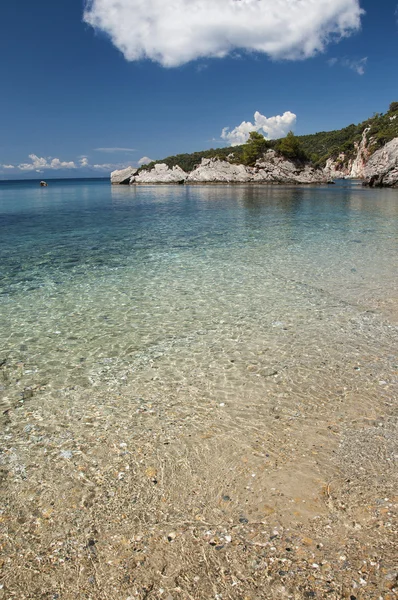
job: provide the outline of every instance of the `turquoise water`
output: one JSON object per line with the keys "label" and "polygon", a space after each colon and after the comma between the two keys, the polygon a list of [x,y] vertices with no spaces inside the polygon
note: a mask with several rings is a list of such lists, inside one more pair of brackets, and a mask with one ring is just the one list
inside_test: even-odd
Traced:
{"label": "turquoise water", "polygon": [[321,353],[334,363],[353,362],[360,333],[377,353],[396,324],[398,293],[397,277],[398,192],[394,190],[370,190],[350,181],[322,187],[250,186],[177,186],[119,187],[100,180],[52,180],[47,188],[40,188],[37,182],[0,182],[0,245],[1,359],[7,361],[8,372],[0,388],[5,401],[23,401],[23,390],[31,386],[44,392],[65,389],[117,388],[140,379],[150,381],[153,390],[163,384],[197,386],[203,393],[225,399],[242,392],[242,370],[257,362],[261,353],[268,352],[270,366],[276,370],[303,367],[306,382]]}

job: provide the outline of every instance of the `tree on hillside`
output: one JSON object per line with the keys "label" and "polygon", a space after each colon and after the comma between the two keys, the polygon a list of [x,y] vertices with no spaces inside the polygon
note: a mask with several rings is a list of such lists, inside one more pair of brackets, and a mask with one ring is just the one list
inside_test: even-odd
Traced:
{"label": "tree on hillside", "polygon": [[270,143],[266,140],[264,136],[255,131],[251,131],[249,137],[246,143],[243,147],[242,162],[246,165],[253,166],[259,158],[261,158],[266,151],[271,147]]}
{"label": "tree on hillside", "polygon": [[394,112],[398,111],[398,102],[392,102],[389,107],[389,112]]}
{"label": "tree on hillside", "polygon": [[301,160],[308,160],[308,156],[302,146],[298,137],[297,138],[291,130],[286,137],[279,140],[276,146],[277,151],[287,158]]}

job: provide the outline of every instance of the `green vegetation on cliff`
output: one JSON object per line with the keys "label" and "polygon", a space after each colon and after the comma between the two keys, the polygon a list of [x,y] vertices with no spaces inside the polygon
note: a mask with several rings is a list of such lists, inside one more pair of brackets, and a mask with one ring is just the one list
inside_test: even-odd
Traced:
{"label": "green vegetation on cliff", "polygon": [[256,132],[251,133],[248,141],[243,145],[209,150],[172,156],[145,165],[140,169],[150,169],[157,163],[164,163],[171,167],[178,165],[186,172],[190,172],[201,162],[202,158],[218,158],[236,163],[242,163],[250,166],[255,164],[256,160],[262,156],[266,150],[272,148],[287,158],[302,161],[310,160],[318,166],[324,166],[329,158],[337,158],[342,152],[348,160],[356,155],[356,145],[361,141],[364,131],[368,129],[366,136],[373,152],[398,136],[398,102],[392,102],[386,114],[376,113],[367,120],[357,125],[352,124],[339,130],[300,136],[295,136],[291,131],[286,137],[279,140],[267,140],[260,134]]}
{"label": "green vegetation on cliff", "polygon": [[[256,162],[266,151],[272,147],[271,142],[265,139],[265,137],[257,132],[251,132],[247,141],[243,146],[239,146],[239,148],[242,148],[241,162],[248,166],[253,166]],[[234,157],[236,162],[236,158],[235,146],[234,149]]]}
{"label": "green vegetation on cliff", "polygon": [[372,151],[376,150],[398,136],[398,102],[394,102],[390,104],[388,112],[384,114],[380,113],[376,113],[369,119],[357,125],[352,124],[340,130],[336,130],[327,132],[321,132],[311,135],[299,136],[299,139],[305,151],[310,155],[312,160],[322,166],[325,164],[328,158],[337,158],[340,153],[344,153],[347,159],[354,157],[356,153],[356,145],[361,141],[363,133],[365,129],[369,130],[366,135],[368,141],[371,141],[371,147]]}

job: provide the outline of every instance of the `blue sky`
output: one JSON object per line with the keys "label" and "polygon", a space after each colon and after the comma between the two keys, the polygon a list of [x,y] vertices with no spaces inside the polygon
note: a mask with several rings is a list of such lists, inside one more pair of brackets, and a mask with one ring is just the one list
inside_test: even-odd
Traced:
{"label": "blue sky", "polygon": [[[398,99],[398,0],[292,0],[241,0],[238,17],[235,0],[173,0],[176,14],[164,0],[119,0],[95,0],[85,9],[81,0],[19,0],[2,4],[0,11],[0,74],[2,85],[0,97],[0,178],[106,176],[115,167],[138,163],[142,157],[158,159],[171,154],[200,150],[237,141],[256,125],[262,133],[278,136],[291,127],[299,134],[339,128],[366,119],[375,112],[385,112],[390,102]],[[280,115],[280,120],[267,120]]]}

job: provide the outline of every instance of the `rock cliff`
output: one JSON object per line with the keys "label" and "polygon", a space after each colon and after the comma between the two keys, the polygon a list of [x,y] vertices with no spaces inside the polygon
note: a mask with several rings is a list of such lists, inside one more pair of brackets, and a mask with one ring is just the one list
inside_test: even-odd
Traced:
{"label": "rock cliff", "polygon": [[363,132],[362,141],[356,145],[356,154],[354,158],[348,159],[343,152],[335,159],[329,159],[326,163],[324,171],[326,176],[332,179],[341,178],[363,179],[365,185],[377,187],[398,187],[398,138],[395,138],[379,149],[372,153],[373,139],[367,137],[368,129]]}
{"label": "rock cliff", "polygon": [[352,160],[347,160],[345,153],[340,153],[336,159],[329,158],[326,162],[324,169],[325,174],[328,178],[332,179],[340,179],[349,178],[351,173]]}
{"label": "rock cliff", "polygon": [[370,128],[367,128],[363,131],[361,141],[354,143],[355,151],[354,157],[348,157],[345,152],[341,152],[336,159],[331,158],[327,160],[324,170],[326,175],[331,179],[344,178],[363,179],[365,176],[365,168],[368,160],[372,153],[372,139],[368,137]]}
{"label": "rock cliff", "polygon": [[372,143],[372,139],[368,139],[368,135],[370,131],[370,128],[366,128],[363,132],[361,140],[359,144],[355,144],[356,150],[356,156],[352,162],[349,177],[357,179],[363,179],[365,176],[365,168],[368,160],[372,153],[371,147]]}
{"label": "rock cliff", "polygon": [[398,187],[398,138],[395,138],[373,154],[367,163],[364,170],[365,185],[368,185],[372,187]]}

